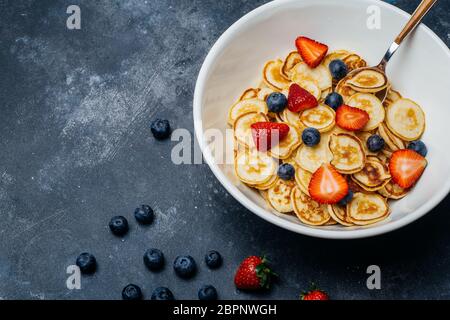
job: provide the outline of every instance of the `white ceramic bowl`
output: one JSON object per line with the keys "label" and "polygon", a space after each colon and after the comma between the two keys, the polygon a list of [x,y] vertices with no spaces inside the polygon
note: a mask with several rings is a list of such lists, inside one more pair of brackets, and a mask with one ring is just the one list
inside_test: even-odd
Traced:
{"label": "white ceramic bowl", "polygon": [[[206,141],[205,130],[214,128],[224,132],[227,127],[226,122],[228,108],[245,88],[259,85],[263,63],[277,57],[281,58],[294,49],[294,39],[302,34],[330,45],[330,49],[348,49],[364,56],[370,65],[377,64],[395,37],[409,18],[407,13],[391,5],[374,0],[278,0],[253,10],[231,26],[217,41],[204,61],[196,85],[194,99],[194,120],[196,135],[206,161],[215,175],[227,190],[242,204],[251,211],[266,220],[283,228],[306,235],[325,238],[362,238],[381,234],[397,229],[410,223],[427,213],[447,195],[450,189],[450,110],[448,92],[450,85],[450,52],[444,43],[426,26],[422,25],[405,42],[389,63],[387,73],[394,87],[404,95],[418,102],[426,112],[427,128],[423,138],[429,149],[428,161],[429,165],[421,179],[412,192],[402,200],[392,202],[392,213],[389,219],[373,226],[345,228],[334,226],[313,228],[302,224],[293,217],[276,215],[268,209],[260,195],[237,180],[232,165],[220,164],[215,160]],[[381,15],[381,29],[368,30],[366,22],[368,17],[367,10],[370,5],[379,6]]]}

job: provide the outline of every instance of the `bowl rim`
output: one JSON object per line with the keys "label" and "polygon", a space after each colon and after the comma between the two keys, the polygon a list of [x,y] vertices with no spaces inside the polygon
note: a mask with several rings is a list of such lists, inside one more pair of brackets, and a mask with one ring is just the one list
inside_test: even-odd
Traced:
{"label": "bowl rim", "polygon": [[[205,59],[200,70],[195,87],[193,103],[193,115],[196,138],[206,162],[216,177],[225,188],[236,200],[253,213],[265,220],[284,229],[305,235],[319,238],[334,239],[354,239],[371,237],[387,233],[398,229],[411,223],[425,215],[441,202],[447,195],[450,190],[450,180],[431,198],[416,210],[397,220],[383,224],[370,227],[353,230],[334,230],[320,229],[292,222],[277,216],[262,208],[248,198],[228,179],[215,162],[209,149],[204,140],[203,134],[202,111],[202,97],[205,87],[207,79],[210,73],[210,68],[216,58],[239,31],[242,26],[263,12],[272,8],[293,3],[299,4],[299,0],[277,0],[265,4],[256,8],[245,15],[231,25],[217,40],[210,50]],[[362,0],[369,4],[379,5],[385,9],[392,10],[406,18],[411,16],[401,9],[395,6],[380,0]],[[446,52],[450,61],[450,50],[442,40],[428,27],[422,23],[419,27],[425,32]],[[305,0],[305,4],[309,2],[316,4],[325,3],[329,0],[314,0],[313,2]],[[347,2],[353,2],[356,0],[340,0]]]}

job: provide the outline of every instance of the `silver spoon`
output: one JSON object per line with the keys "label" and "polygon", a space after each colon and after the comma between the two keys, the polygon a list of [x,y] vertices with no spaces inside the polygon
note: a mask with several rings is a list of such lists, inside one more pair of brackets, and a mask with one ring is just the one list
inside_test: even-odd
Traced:
{"label": "silver spoon", "polygon": [[[385,54],[381,62],[377,65],[373,67],[365,67],[356,69],[350,72],[347,76],[340,80],[338,85],[351,78],[358,73],[364,70],[373,70],[382,73],[387,81],[386,70],[386,66],[389,61],[393,55],[397,50],[403,41],[420,23],[425,15],[426,15],[436,2],[438,0],[422,0],[422,1],[417,8],[403,29],[391,45]],[[383,102],[387,95],[388,91],[388,87],[376,93],[376,96]]]}

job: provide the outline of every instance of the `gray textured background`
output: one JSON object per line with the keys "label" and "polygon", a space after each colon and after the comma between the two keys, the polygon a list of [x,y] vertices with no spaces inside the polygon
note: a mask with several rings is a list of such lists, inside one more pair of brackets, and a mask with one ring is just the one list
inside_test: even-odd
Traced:
{"label": "gray textured background", "polygon": [[[140,284],[147,298],[155,287],[163,285],[171,288],[177,298],[195,298],[200,284],[211,283],[217,287],[220,297],[229,299],[258,298],[293,299],[314,280],[336,299],[371,298],[450,298],[450,223],[448,198],[423,219],[399,231],[376,238],[353,241],[332,241],[309,238],[285,231],[269,224],[246,210],[227,194],[206,165],[174,166],[170,160],[170,150],[174,143],[155,141],[150,134],[149,123],[156,116],[169,118],[174,128],[187,128],[193,133],[192,110],[192,95],[199,68],[209,49],[222,32],[244,14],[265,2],[258,0],[158,1],[154,0],[52,1],[0,1],[0,299],[119,299],[121,290],[129,282]],[[236,291],[232,283],[233,272],[241,259],[247,255],[263,253],[270,256],[281,280],[269,293],[249,294]],[[97,274],[82,279],[82,290],[67,291],[65,270],[82,250],[92,252],[100,263]],[[425,21],[446,43],[450,43],[450,1],[442,0]],[[173,259],[180,254],[192,254],[200,266],[198,275],[189,282],[176,278],[171,267]],[[165,270],[155,274],[146,270],[142,262],[142,254],[148,246],[163,249],[168,261]],[[110,216],[124,214],[131,222],[131,232],[122,240],[111,235],[107,227]],[[142,202],[153,206],[157,214],[155,223],[148,227],[137,226],[132,215],[134,208]],[[365,286],[365,268],[372,263],[382,267],[382,291],[368,291]],[[82,12],[82,31],[69,31],[66,27],[66,9],[69,4],[80,4]],[[209,271],[203,264],[204,252],[214,248],[224,255],[224,266],[216,271]],[[392,1],[410,13],[419,0]]]}

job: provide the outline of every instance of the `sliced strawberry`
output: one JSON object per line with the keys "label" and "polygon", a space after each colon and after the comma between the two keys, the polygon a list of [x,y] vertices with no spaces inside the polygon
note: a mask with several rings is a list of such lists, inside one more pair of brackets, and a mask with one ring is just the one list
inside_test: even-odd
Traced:
{"label": "sliced strawberry", "polygon": [[423,172],[427,165],[427,160],[422,156],[416,152],[412,150],[408,149],[402,149],[394,152],[391,157],[389,162],[389,166],[390,172],[395,183],[397,183],[400,187],[405,188],[409,188],[415,184],[421,176]]}
{"label": "sliced strawberry", "polygon": [[337,203],[341,200],[347,195],[348,191],[348,185],[346,179],[339,173],[331,165],[327,164],[323,164],[312,176],[310,181],[308,190],[312,198],[316,201],[322,204],[333,204]]}
{"label": "sliced strawberry", "polygon": [[328,51],[328,46],[306,37],[301,36],[296,39],[295,43],[298,51],[303,60],[309,67],[314,68],[318,66],[322,61],[326,55]]}
{"label": "sliced strawberry", "polygon": [[336,121],[337,125],[344,129],[351,131],[356,131],[360,130],[368,123],[369,119],[369,114],[365,111],[361,109],[345,105],[341,105],[336,112]]}
{"label": "sliced strawberry", "polygon": [[251,125],[252,136],[257,150],[262,151],[266,151],[277,145],[281,141],[288,135],[290,129],[289,126],[283,123],[265,122],[257,122]]}
{"label": "sliced strawberry", "polygon": [[288,101],[288,109],[293,112],[298,112],[318,106],[318,102],[316,98],[309,92],[294,82],[289,88]]}

